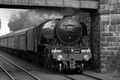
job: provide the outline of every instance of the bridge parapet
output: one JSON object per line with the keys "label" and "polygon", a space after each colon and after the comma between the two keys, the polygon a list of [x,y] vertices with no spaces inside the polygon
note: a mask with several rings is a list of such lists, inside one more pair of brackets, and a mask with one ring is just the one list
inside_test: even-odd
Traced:
{"label": "bridge parapet", "polygon": [[21,5],[26,6],[43,6],[47,7],[45,6],[50,7],[66,7],[79,8],[83,8],[87,9],[85,8],[90,9],[98,9],[99,7],[99,0],[0,0],[0,5],[19,5],[23,6]]}

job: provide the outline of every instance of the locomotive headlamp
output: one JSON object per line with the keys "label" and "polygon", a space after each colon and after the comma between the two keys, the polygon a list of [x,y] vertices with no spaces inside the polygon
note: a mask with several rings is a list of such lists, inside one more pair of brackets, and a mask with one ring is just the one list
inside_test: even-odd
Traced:
{"label": "locomotive headlamp", "polygon": [[58,55],[57,60],[60,61],[64,58],[63,57],[62,55]]}
{"label": "locomotive headlamp", "polygon": [[90,59],[89,55],[85,55],[84,58],[85,61],[88,61]]}
{"label": "locomotive headlamp", "polygon": [[73,50],[72,48],[71,52],[75,51]]}

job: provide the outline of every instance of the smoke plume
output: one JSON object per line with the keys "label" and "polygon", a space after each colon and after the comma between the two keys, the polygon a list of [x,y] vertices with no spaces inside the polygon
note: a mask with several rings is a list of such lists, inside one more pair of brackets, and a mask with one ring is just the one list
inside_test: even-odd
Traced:
{"label": "smoke plume", "polygon": [[8,26],[10,29],[10,31],[14,31],[26,28],[31,27],[34,25],[37,25],[44,21],[48,19],[61,18],[62,18],[63,14],[62,16],[59,12],[52,10],[46,10],[42,9],[44,10],[34,9],[32,9],[27,11],[16,13],[18,14],[12,14],[8,24]]}

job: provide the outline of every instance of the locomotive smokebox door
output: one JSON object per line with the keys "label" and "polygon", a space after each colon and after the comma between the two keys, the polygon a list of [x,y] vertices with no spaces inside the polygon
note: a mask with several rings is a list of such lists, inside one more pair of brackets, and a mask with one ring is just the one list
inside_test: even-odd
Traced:
{"label": "locomotive smokebox door", "polygon": [[56,33],[58,38],[63,44],[70,45],[74,44],[79,41],[80,37],[80,36],[82,33],[82,28],[79,22],[73,18],[68,17],[66,18],[62,19],[64,20],[59,21],[57,26],[56,29]]}

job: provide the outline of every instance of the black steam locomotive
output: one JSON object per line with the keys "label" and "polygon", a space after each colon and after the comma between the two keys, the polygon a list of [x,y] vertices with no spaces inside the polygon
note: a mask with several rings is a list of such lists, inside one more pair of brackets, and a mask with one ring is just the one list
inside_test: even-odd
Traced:
{"label": "black steam locomotive", "polygon": [[86,26],[84,22],[77,22],[79,21],[72,17],[65,17],[61,19],[53,19],[45,21],[37,26],[9,33],[0,37],[0,48],[16,55],[36,62],[37,63],[49,68],[54,69],[60,72],[65,71],[71,70],[75,70],[82,71],[83,67],[84,69],[84,64],[90,60],[92,56],[90,48],[88,43],[87,30]]}

